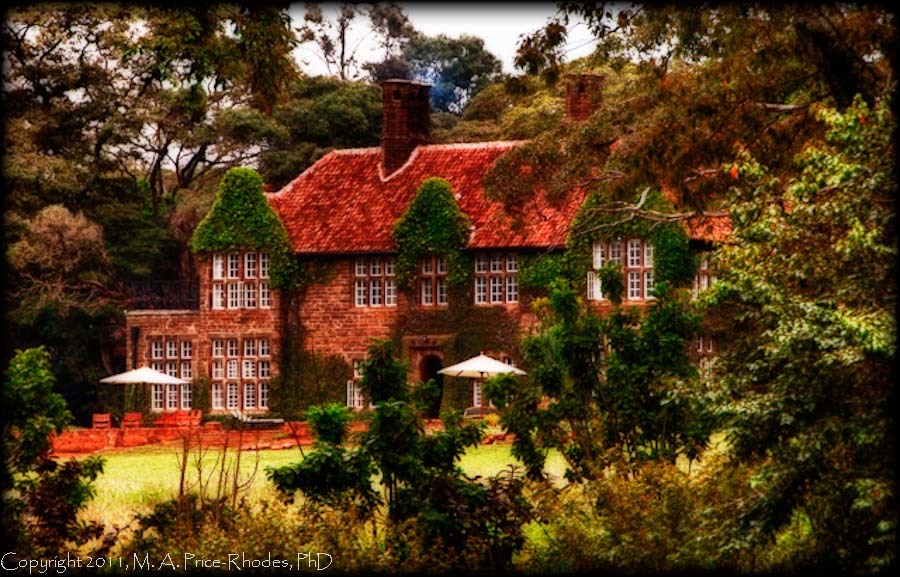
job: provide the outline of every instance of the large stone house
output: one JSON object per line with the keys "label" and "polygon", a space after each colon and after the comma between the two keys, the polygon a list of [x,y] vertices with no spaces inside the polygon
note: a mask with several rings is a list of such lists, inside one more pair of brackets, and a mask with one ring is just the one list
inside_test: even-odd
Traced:
{"label": "large stone house", "polygon": [[[302,347],[307,354],[337,355],[347,364],[349,377],[341,395],[352,408],[365,404],[356,385],[359,366],[373,337],[398,340],[414,382],[432,378],[464,350],[455,338],[481,319],[490,329],[505,332],[507,339],[482,340],[490,354],[514,364],[516,360],[511,343],[536,322],[528,299],[523,297],[517,276],[523,257],[564,249],[570,224],[585,195],[576,192],[561,206],[538,196],[519,222],[507,214],[500,202],[486,199],[482,180],[499,157],[521,143],[513,141],[429,145],[429,86],[414,82],[394,80],[383,83],[383,130],[381,147],[332,151],[267,200],[285,225],[293,251],[305,260],[325,266],[330,273],[304,290],[297,313],[303,328]],[[127,367],[148,366],[184,378],[208,383],[211,412],[265,412],[271,404],[270,379],[278,373],[278,354],[284,343],[278,291],[270,288],[268,254],[248,251],[238,251],[198,257],[199,302],[187,309],[144,309],[127,311]],[[414,290],[401,290],[396,280],[396,253],[390,232],[410,204],[423,180],[440,176],[449,183],[459,208],[472,222],[466,251],[472,261],[472,282],[461,290],[449,289],[447,263],[442,257],[423,260]],[[652,248],[645,239],[629,238],[594,246],[595,260],[622,262],[628,300],[640,306],[647,298],[653,281]],[[567,77],[566,114],[573,119],[585,118],[594,109],[597,77]],[[193,386],[156,386],[150,395],[153,412],[190,408]],[[687,223],[689,235],[702,248],[727,233],[727,222]],[[587,301],[602,306],[602,294],[592,271],[587,271]],[[698,289],[708,284],[709,270],[699,271]],[[480,405],[480,390],[473,386],[470,404]],[[453,319],[449,312],[455,304],[467,307]],[[711,345],[698,343],[703,352]]]}

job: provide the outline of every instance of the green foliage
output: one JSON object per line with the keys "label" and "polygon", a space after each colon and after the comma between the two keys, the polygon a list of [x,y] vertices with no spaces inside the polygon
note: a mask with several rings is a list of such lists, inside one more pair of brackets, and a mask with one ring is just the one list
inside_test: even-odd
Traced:
{"label": "green foliage", "polygon": [[97,456],[80,461],[73,459],[62,465],[49,458],[52,434],[61,432],[72,418],[63,397],[53,391],[54,377],[51,371],[49,354],[41,347],[16,352],[7,370],[2,396],[2,454],[4,470],[0,479],[4,516],[3,541],[23,556],[53,556],[63,551],[69,542],[83,543],[102,534],[102,524],[77,520],[78,513],[94,495],[91,484],[103,470],[103,460]]}
{"label": "green foliage", "polygon": [[51,370],[49,355],[43,347],[17,351],[5,373],[5,381],[2,394],[2,439],[4,472],[2,490],[8,490],[12,482],[12,474],[26,472],[43,456],[51,449],[50,434],[61,432],[70,421],[72,417],[63,398],[53,390],[55,378]]}
{"label": "green foliage", "polygon": [[351,377],[351,369],[342,356],[310,353],[301,350],[291,356],[288,364],[281,367],[280,373],[270,381],[271,393],[270,411],[286,419],[299,419],[305,411],[312,406],[344,401],[346,381]]}
{"label": "green foliage", "polygon": [[195,252],[219,252],[238,249],[268,250],[272,256],[271,279],[274,288],[289,289],[298,287],[302,284],[304,275],[302,267],[292,253],[287,233],[278,216],[269,205],[262,192],[262,179],[255,170],[247,168],[235,168],[228,171],[222,180],[217,197],[209,213],[205,216],[196,229],[191,240],[191,249]]}
{"label": "green foliage", "polygon": [[741,513],[748,541],[763,542],[792,527],[799,515],[810,524],[799,542],[805,558],[782,558],[785,568],[812,562],[842,570],[876,572],[895,561],[896,527],[895,393],[893,383],[896,358],[896,215],[892,207],[896,189],[893,142],[894,120],[887,102],[871,108],[858,97],[847,110],[821,109],[817,116],[830,127],[824,138],[806,145],[792,179],[780,179],[744,151],[738,156],[739,180],[732,189],[735,242],[718,251],[719,277],[708,303],[723,330],[717,369],[721,374],[717,393],[725,400],[722,409],[732,432],[734,458],[752,466],[754,497],[745,501]]}
{"label": "green foliage", "polygon": [[523,347],[530,371],[527,378],[502,376],[487,380],[484,393],[499,407],[503,425],[515,436],[513,452],[527,466],[530,477],[541,478],[547,451],[555,448],[565,457],[569,467],[567,477],[572,481],[597,479],[609,466],[621,473],[633,470],[645,461],[664,460],[673,462],[680,453],[694,460],[707,443],[714,421],[694,389],[695,371],[685,351],[698,326],[683,296],[661,286],[645,317],[616,305],[608,315],[602,318],[584,310],[570,284],[560,278],[551,285],[548,310],[540,310],[542,332],[526,338]]}
{"label": "green foliage", "polygon": [[280,491],[289,495],[300,489],[312,503],[342,509],[367,520],[380,499],[373,488],[372,475],[379,474],[387,508],[387,534],[385,542],[399,562],[416,563],[419,551],[428,550],[441,568],[461,570],[488,569],[501,572],[510,566],[513,554],[524,546],[522,524],[531,516],[531,508],[523,494],[523,480],[512,472],[490,479],[486,484],[466,477],[457,464],[464,451],[480,442],[483,432],[482,423],[464,422],[459,412],[445,414],[444,429],[426,435],[419,414],[430,401],[428,395],[411,395],[406,380],[406,367],[396,360],[391,341],[373,343],[363,367],[362,387],[375,404],[368,429],[360,435],[358,449],[343,447],[349,415],[347,409],[335,405],[309,410],[308,416],[317,435],[315,450],[300,463],[268,471]]}
{"label": "green foliage", "polygon": [[423,181],[408,209],[395,224],[392,235],[397,247],[397,277],[399,286],[410,288],[417,277],[422,258],[434,256],[447,257],[449,267],[448,284],[459,285],[469,280],[470,264],[460,250],[468,244],[470,223],[467,217],[459,210],[448,182],[438,178],[430,178]]}

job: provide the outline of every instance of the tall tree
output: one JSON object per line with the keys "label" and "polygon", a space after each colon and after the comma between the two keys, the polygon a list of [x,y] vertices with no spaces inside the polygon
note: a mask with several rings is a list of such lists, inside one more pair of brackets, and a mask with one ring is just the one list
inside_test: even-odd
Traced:
{"label": "tall tree", "polygon": [[434,37],[417,34],[397,54],[382,61],[364,66],[376,83],[392,77],[410,79],[431,84],[431,104],[433,110],[453,113],[459,115],[471,97],[500,78],[501,62],[484,47],[483,39],[467,34],[455,39],[442,34]]}

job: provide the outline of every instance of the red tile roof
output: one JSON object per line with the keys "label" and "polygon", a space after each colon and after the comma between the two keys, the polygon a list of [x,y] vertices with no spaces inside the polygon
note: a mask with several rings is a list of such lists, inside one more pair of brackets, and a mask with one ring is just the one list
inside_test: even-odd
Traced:
{"label": "red tile roof", "polygon": [[[269,202],[278,213],[288,231],[294,251],[300,254],[342,254],[391,252],[396,249],[390,235],[394,224],[407,209],[422,181],[430,177],[442,177],[450,183],[460,209],[468,216],[474,228],[468,248],[539,248],[564,247],[570,224],[584,198],[584,191],[575,192],[561,205],[550,204],[542,195],[525,207],[525,217],[517,223],[504,209],[502,203],[485,199],[482,180],[498,157],[519,144],[516,140],[465,144],[427,145],[417,147],[403,166],[394,173],[385,177],[382,170],[380,148],[349,149],[332,151],[279,191],[268,195]],[[718,218],[692,220],[688,227],[692,237],[719,241],[726,228]]]}
{"label": "red tile roof", "polygon": [[474,228],[468,248],[539,248],[564,246],[570,222],[583,199],[583,194],[574,194],[561,206],[553,206],[542,197],[526,207],[525,217],[519,227],[504,210],[501,202],[485,199],[482,180],[498,157],[520,143],[515,141],[464,144],[428,145],[417,147],[404,165],[386,178],[382,173],[380,148],[348,149],[331,152],[278,192],[268,196],[270,203],[279,214],[288,232],[295,252],[302,254],[340,254],[374,252],[389,252],[395,250],[391,235],[394,224],[407,209],[421,183],[429,177],[442,177],[450,183],[460,209],[468,216]]}

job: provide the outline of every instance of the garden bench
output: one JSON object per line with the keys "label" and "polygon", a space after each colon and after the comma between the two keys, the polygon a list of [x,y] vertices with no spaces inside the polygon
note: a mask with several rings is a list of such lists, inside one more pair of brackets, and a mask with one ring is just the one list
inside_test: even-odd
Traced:
{"label": "garden bench", "polygon": [[111,424],[111,417],[109,413],[94,413],[92,421],[92,428],[97,429],[109,429]]}

